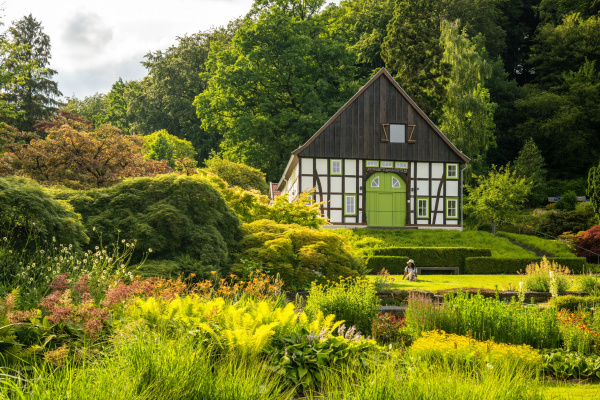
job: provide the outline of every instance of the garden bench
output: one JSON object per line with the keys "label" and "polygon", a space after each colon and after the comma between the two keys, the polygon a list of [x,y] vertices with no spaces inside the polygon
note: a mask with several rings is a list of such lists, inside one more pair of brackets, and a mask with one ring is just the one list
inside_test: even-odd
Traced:
{"label": "garden bench", "polygon": [[[560,199],[560,196],[557,196],[553,197],[548,197],[548,203],[553,203],[557,201],[557,198]],[[580,202],[586,202],[587,200],[586,196],[577,196],[577,201]]]}
{"label": "garden bench", "polygon": [[459,273],[459,267],[416,267],[417,273],[417,275],[419,275],[424,271],[451,271],[453,274],[458,275]]}

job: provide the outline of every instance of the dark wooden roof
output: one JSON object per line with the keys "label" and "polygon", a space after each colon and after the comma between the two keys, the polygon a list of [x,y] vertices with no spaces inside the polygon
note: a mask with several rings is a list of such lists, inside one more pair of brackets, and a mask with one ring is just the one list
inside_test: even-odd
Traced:
{"label": "dark wooden roof", "polygon": [[[468,163],[470,160],[453,145],[404,91],[383,67],[339,110],[303,145],[293,152],[294,156],[305,157],[390,160],[408,161]],[[415,143],[396,143],[382,142],[382,124],[392,123],[415,125],[414,135]],[[407,140],[412,128],[407,128]]]}

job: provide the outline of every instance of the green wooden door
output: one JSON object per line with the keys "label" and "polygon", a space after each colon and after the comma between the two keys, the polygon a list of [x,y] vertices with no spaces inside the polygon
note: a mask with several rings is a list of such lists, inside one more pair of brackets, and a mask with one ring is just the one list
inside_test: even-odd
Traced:
{"label": "green wooden door", "polygon": [[394,173],[382,172],[378,172],[373,175],[367,180],[366,189],[366,209],[367,225],[377,227],[401,227],[405,226],[406,220],[406,184],[400,176]]}

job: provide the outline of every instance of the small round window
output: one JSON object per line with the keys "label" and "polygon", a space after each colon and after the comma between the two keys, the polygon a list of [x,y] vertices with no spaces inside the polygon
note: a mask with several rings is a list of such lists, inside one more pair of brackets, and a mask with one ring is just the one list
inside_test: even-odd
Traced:
{"label": "small round window", "polygon": [[372,184],[371,182],[371,187],[379,187],[379,177],[375,177],[377,178],[373,179]]}
{"label": "small round window", "polygon": [[395,188],[400,188],[401,186],[399,180],[394,177],[392,177],[392,187]]}

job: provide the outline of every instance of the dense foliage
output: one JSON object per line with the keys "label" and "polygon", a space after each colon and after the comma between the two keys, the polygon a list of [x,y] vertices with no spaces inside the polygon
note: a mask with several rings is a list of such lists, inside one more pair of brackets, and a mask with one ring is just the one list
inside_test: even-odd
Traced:
{"label": "dense foliage", "polygon": [[18,131],[4,130],[3,135],[5,139],[4,148],[6,152],[0,160],[0,170],[5,174],[23,174],[45,183],[60,184],[74,188],[104,187],[115,183],[127,177],[136,176],[150,176],[171,171],[167,163],[145,159],[141,154],[142,137],[123,134],[112,125],[102,125],[93,131],[87,121],[76,121],[82,128],[75,128],[68,124],[61,125],[61,121],[56,120],[40,125],[47,134],[46,138],[33,138],[28,142],[20,139]]}
{"label": "dense foliage", "polygon": [[[15,253],[20,248],[36,245],[35,241],[42,242],[49,242],[56,241],[79,248],[88,241],[81,218],[66,201],[57,200],[50,195],[47,190],[34,181],[24,178],[10,177],[0,177],[0,236],[5,239],[10,238],[12,245],[16,246]],[[3,254],[3,257],[8,257],[8,254]]]}
{"label": "dense foliage", "polygon": [[244,271],[244,263],[250,262],[265,272],[271,275],[279,274],[288,287],[294,290],[300,290],[308,288],[313,281],[339,280],[340,277],[359,276],[357,271],[361,266],[360,261],[351,255],[351,250],[346,241],[336,233],[325,230],[316,230],[294,224],[281,224],[268,220],[261,220],[243,225],[245,235],[239,245],[239,263],[234,266],[233,271]]}
{"label": "dense foliage", "polygon": [[240,238],[239,220],[218,191],[204,178],[199,175],[188,176],[171,174],[150,178],[134,178],[123,181],[111,187],[84,191],[65,191],[57,193],[57,197],[67,199],[81,215],[88,232],[95,231],[101,235],[96,238],[92,238],[93,242],[117,243],[123,238],[130,240],[137,240],[137,248],[151,253],[151,258],[157,259],[188,255],[217,270],[227,268],[230,262],[229,252],[235,250],[237,242]]}
{"label": "dense foliage", "polygon": [[251,190],[257,190],[264,195],[269,195],[269,187],[265,179],[265,174],[259,170],[241,163],[234,162],[218,157],[213,157],[206,161],[206,170],[216,175],[232,186],[236,186],[248,191]]}

